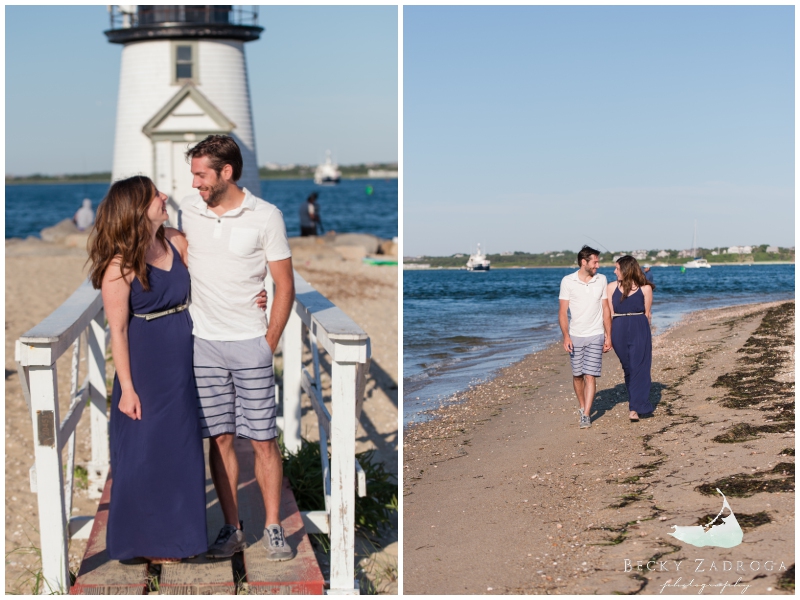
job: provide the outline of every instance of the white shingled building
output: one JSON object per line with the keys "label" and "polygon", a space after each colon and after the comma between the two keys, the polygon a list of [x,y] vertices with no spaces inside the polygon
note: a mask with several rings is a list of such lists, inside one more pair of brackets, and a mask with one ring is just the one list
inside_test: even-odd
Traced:
{"label": "white shingled building", "polygon": [[124,45],[122,53],[112,178],[116,180],[139,174],[150,176],[159,189],[170,197],[170,221],[175,225],[177,205],[183,197],[193,193],[191,171],[184,154],[187,150],[210,134],[229,134],[236,140],[242,150],[244,165],[240,185],[260,196],[260,190],[253,123],[244,51],[245,42],[258,39],[263,29],[257,25],[257,13],[227,6],[120,5],[110,8],[112,28],[105,32],[110,42]]}

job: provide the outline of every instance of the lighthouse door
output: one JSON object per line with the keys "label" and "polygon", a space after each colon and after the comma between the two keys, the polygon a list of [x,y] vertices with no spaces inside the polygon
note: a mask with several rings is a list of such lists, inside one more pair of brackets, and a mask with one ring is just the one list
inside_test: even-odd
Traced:
{"label": "lighthouse door", "polygon": [[196,142],[176,141],[172,141],[172,180],[171,185],[172,191],[171,196],[176,210],[180,203],[185,197],[196,192],[192,187],[192,177],[190,164],[187,162],[185,154],[187,150],[196,144]]}

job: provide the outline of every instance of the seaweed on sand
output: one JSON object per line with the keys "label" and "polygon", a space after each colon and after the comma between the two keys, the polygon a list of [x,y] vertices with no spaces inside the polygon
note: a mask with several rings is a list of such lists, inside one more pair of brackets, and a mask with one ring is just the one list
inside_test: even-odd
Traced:
{"label": "seaweed on sand", "polygon": [[795,566],[793,563],[788,569],[778,580],[777,587],[783,590],[794,592],[795,588]]}
{"label": "seaweed on sand", "polygon": [[[747,530],[772,522],[771,518],[767,512],[763,511],[754,514],[736,513],[736,519],[742,529]],[[697,522],[698,525],[705,526],[717,517],[717,513],[711,513],[699,518]]]}
{"label": "seaweed on sand", "polygon": [[747,423],[737,423],[730,428],[724,433],[713,438],[713,441],[720,443],[736,443],[760,438],[759,433],[784,433],[794,430],[794,424],[792,419],[792,422],[782,422],[772,425],[768,425],[754,426]]}
{"label": "seaweed on sand", "polygon": [[[779,381],[774,378],[790,357],[790,353],[779,348],[793,345],[794,302],[787,302],[766,311],[760,324],[738,352],[746,355],[738,360],[740,366],[732,372],[721,375],[712,386],[716,388],[726,388],[727,392],[721,403],[725,408],[745,408],[770,401],[774,404],[764,410],[778,409],[781,414],[777,417],[783,421],[793,421],[794,411],[787,412],[790,402],[794,397],[794,383]],[[730,435],[724,434],[719,441],[726,443],[725,437],[736,437],[736,431]],[[750,431],[747,439],[753,439],[754,432]]]}
{"label": "seaweed on sand", "polygon": [[694,489],[705,495],[712,496],[717,494],[716,489],[718,488],[728,497],[751,497],[757,493],[764,492],[772,493],[777,492],[794,492],[795,468],[793,463],[782,462],[769,470],[752,473],[741,473],[722,478],[714,482],[700,485]]}

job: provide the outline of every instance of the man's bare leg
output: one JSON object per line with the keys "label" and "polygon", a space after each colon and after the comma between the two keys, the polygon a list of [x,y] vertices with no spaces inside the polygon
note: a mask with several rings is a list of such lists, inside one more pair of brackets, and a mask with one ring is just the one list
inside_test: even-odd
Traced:
{"label": "man's bare leg", "polygon": [[234,447],[234,434],[222,434],[209,438],[209,465],[212,478],[226,524],[239,528],[237,486],[238,488],[239,467]]}
{"label": "man's bare leg", "polygon": [[584,381],[583,385],[584,395],[584,413],[587,417],[590,416],[592,406],[596,391],[596,378],[592,375],[584,374]]}
{"label": "man's bare leg", "polygon": [[587,414],[585,410],[585,400],[584,379],[583,375],[579,376],[573,376],[573,384],[574,390],[578,399],[579,407],[584,410],[584,414]]}
{"label": "man's bare leg", "polygon": [[265,505],[266,521],[264,526],[276,524],[280,525],[280,514],[281,492],[283,476],[282,467],[282,460],[279,447],[276,439],[265,441],[252,441],[255,454],[255,472]]}

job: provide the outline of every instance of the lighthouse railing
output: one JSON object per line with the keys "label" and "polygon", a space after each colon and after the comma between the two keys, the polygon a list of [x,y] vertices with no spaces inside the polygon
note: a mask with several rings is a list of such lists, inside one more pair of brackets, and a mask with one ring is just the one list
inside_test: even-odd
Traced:
{"label": "lighthouse railing", "polygon": [[[89,406],[91,425],[91,461],[88,466],[91,493],[98,498],[108,473],[109,461],[106,367],[109,336],[100,292],[87,281],[47,318],[16,340],[15,357],[23,393],[31,415],[35,461],[30,471],[31,490],[37,493],[43,586],[42,593],[67,593],[70,583],[68,540],[88,537],[94,517],[71,515],[75,464],[76,429],[85,408]],[[330,534],[330,593],[358,593],[355,578],[355,495],[366,495],[365,475],[355,458],[355,439],[370,358],[370,340],[366,333],[345,314],[295,273],[296,300],[282,338],[283,382],[280,396],[284,413],[279,422],[287,451],[296,453],[301,443],[301,392],[308,394],[318,419],[325,500],[325,511],[302,511],[307,532]],[[60,417],[57,361],[72,348],[70,402],[64,419]],[[319,349],[327,353],[331,364],[330,412],[325,405],[322,391]],[[303,366],[304,337],[312,354],[313,374]],[[82,385],[78,386],[81,347],[86,349],[86,374]],[[269,311],[274,293],[274,283],[267,277]]]}
{"label": "lighthouse railing", "polygon": [[153,5],[149,6],[125,5],[109,5],[110,30],[125,29],[133,27],[164,26],[187,24],[223,24],[239,26],[258,26],[258,7],[254,5],[249,7],[242,5],[233,5],[229,6],[213,5],[194,6],[188,5]]}

